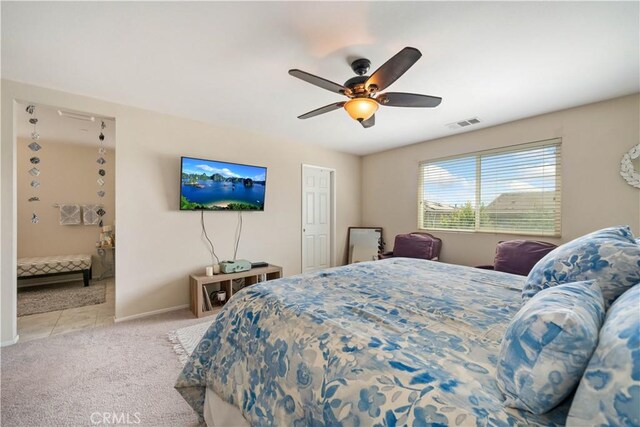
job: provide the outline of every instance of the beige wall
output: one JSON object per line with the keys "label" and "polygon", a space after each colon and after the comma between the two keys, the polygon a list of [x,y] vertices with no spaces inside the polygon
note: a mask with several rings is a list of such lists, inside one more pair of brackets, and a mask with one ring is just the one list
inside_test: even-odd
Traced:
{"label": "beige wall", "polygon": [[[15,201],[12,194],[16,185],[4,179],[15,180],[15,154],[9,146],[14,134],[13,113],[14,99],[91,113],[95,115],[116,118],[116,194],[117,242],[116,318],[121,318],[182,305],[188,303],[188,275],[203,270],[211,261],[201,236],[199,212],[182,212],[178,210],[180,162],[180,155],[268,166],[268,179],[265,212],[248,212],[244,214],[244,231],[237,257],[253,260],[263,260],[283,266],[286,276],[301,272],[301,167],[303,163],[335,168],[337,177],[337,258],[340,263],[344,258],[347,226],[359,225],[361,216],[359,198],[353,196],[361,194],[361,161],[359,157],[295,142],[222,126],[215,126],[66,93],[2,80],[2,341],[6,342],[15,335],[15,326],[11,311],[15,305],[15,263],[12,259],[12,239]],[[233,240],[238,213],[226,212],[208,212],[205,217],[219,257],[232,258]]]}
{"label": "beige wall", "polygon": [[[37,167],[42,171],[38,178],[42,185],[36,190],[31,190],[30,183],[34,178],[26,172],[32,167],[29,160],[34,154],[27,146],[31,141],[18,139],[17,150],[17,232],[17,257],[43,256],[85,253],[94,255],[94,276],[99,273],[100,266],[96,258],[95,245],[100,233],[99,227],[86,225],[64,226],[59,224],[59,211],[52,205],[65,203],[82,204],[103,204],[106,213],[103,218],[105,226],[114,224],[115,206],[115,150],[108,150],[106,154],[107,163],[101,166],[107,172],[103,178],[106,182],[102,189],[107,193],[102,199],[96,194],[99,189],[97,182],[99,165],[95,162],[98,157],[97,146],[63,143],[40,138],[40,143],[44,148],[37,153],[41,160]],[[40,220],[37,224],[32,224],[30,217],[35,207]],[[37,195],[41,202],[27,202],[32,195]]]}
{"label": "beige wall", "polygon": [[[417,203],[418,165],[420,161],[558,137],[562,137],[562,235],[561,239],[539,238],[556,243],[564,242],[599,228],[620,224],[629,224],[636,235],[640,232],[640,202],[639,191],[626,184],[619,174],[621,155],[640,142],[639,125],[639,95],[629,96],[535,117],[485,129],[421,143],[363,157],[363,226],[382,226],[390,250],[395,234],[417,230]],[[440,260],[445,262],[468,265],[492,263],[496,243],[501,240],[532,237],[509,235],[461,232],[433,232],[444,241]]]}
{"label": "beige wall", "polygon": [[[238,129],[210,125],[61,92],[2,80],[2,144],[0,148],[1,198],[0,214],[2,243],[0,312],[3,344],[11,342],[15,336],[15,274],[17,201],[16,196],[17,171],[23,172],[16,164],[14,109],[16,100],[87,112],[116,119],[116,215],[118,222],[116,317],[121,318],[182,305],[188,302],[187,275],[200,270],[211,261],[200,234],[199,213],[178,211],[180,155],[268,166],[267,209],[264,213],[245,213],[243,238],[238,255],[251,260],[263,260],[282,265],[287,275],[300,272],[301,163],[319,165],[337,169],[337,238],[338,260],[343,261],[347,227],[353,225],[384,226],[387,240],[391,240],[395,234],[417,229],[417,170],[419,161],[555,137],[563,137],[563,241],[611,224],[630,224],[636,234],[640,229],[640,198],[638,192],[623,181],[618,172],[621,155],[639,141],[639,99],[636,95],[554,113],[359,158],[292,141],[276,139]],[[491,262],[497,241],[515,237],[506,235],[441,232],[436,234],[444,240],[442,261],[472,265]],[[231,258],[237,213],[206,213],[207,223],[220,258]]]}

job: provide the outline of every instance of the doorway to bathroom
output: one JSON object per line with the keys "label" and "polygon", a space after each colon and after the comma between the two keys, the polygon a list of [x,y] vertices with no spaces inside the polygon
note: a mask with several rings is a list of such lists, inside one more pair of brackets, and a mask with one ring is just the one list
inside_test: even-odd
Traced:
{"label": "doorway to bathroom", "polygon": [[114,320],[115,306],[115,252],[116,248],[115,207],[115,120],[85,112],[21,102],[17,109],[16,121],[17,245],[17,328],[20,342],[111,324]]}

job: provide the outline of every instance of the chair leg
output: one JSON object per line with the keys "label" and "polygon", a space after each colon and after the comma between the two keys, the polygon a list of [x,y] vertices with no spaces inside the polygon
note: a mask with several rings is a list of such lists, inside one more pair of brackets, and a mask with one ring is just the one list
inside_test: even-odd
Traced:
{"label": "chair leg", "polygon": [[87,270],[82,270],[83,275],[83,279],[84,285],[85,287],[89,286],[90,277],[91,275],[91,270],[89,269],[85,269]]}

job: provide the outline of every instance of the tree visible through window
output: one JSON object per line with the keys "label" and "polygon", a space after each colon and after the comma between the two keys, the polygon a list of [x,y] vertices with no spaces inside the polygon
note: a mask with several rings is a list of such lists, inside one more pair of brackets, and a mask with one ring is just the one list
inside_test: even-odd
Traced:
{"label": "tree visible through window", "polygon": [[555,139],[439,160],[422,162],[420,166],[419,199],[419,228],[435,230],[456,230],[498,232],[554,236],[560,236],[561,182],[561,139]]}

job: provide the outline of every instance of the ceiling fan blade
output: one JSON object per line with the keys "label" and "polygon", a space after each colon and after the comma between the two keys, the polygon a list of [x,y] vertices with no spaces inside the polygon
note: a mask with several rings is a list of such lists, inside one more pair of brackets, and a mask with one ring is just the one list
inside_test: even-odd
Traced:
{"label": "ceiling fan blade", "polygon": [[376,70],[369,78],[364,85],[370,90],[374,89],[372,86],[376,86],[374,91],[381,91],[388,87],[407,71],[412,66],[419,60],[422,55],[418,49],[410,47],[405,47]]}
{"label": "ceiling fan blade", "polygon": [[369,128],[375,125],[375,114],[368,119],[360,122],[363,127],[365,128]]}
{"label": "ceiling fan blade", "polygon": [[339,103],[330,104],[309,112],[302,115],[298,116],[299,119],[305,119],[313,117],[332,111],[343,107],[345,103],[346,102],[337,102]]}
{"label": "ceiling fan blade", "polygon": [[351,91],[342,85],[333,82],[298,69],[292,69],[287,72],[291,75],[309,83],[335,93],[346,94]]}
{"label": "ceiling fan blade", "polygon": [[397,92],[389,92],[378,95],[375,99],[380,105],[398,107],[415,107],[432,108],[437,106],[441,103],[442,98],[438,97],[418,94]]}

